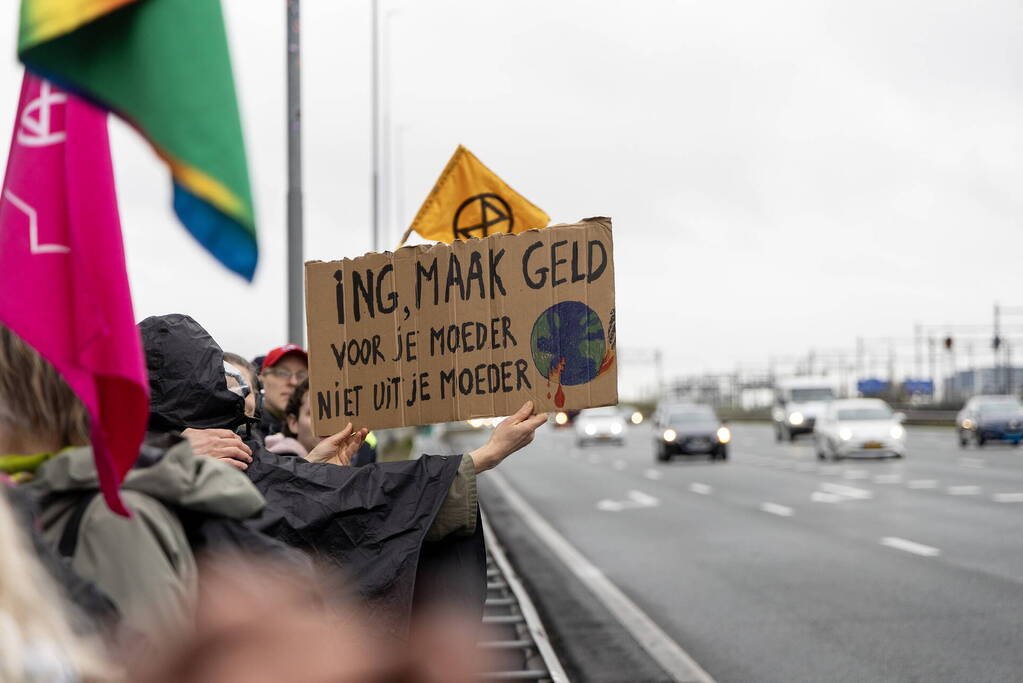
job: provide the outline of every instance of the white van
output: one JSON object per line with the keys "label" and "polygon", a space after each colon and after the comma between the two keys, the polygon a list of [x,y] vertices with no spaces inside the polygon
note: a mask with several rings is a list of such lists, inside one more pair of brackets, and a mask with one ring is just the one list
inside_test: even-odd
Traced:
{"label": "white van", "polygon": [[833,382],[827,378],[800,377],[779,381],[775,388],[775,402],[772,411],[772,419],[776,440],[780,442],[784,440],[793,441],[798,434],[812,434],[817,419],[826,409],[829,402],[835,398]]}

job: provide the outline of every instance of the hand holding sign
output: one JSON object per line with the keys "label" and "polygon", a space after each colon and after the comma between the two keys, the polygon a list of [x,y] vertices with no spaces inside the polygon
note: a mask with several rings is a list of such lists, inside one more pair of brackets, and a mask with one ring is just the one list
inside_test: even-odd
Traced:
{"label": "hand holding sign", "polygon": [[536,429],[547,421],[547,413],[533,414],[533,401],[527,401],[515,414],[505,419],[496,427],[489,440],[483,447],[469,453],[469,457],[473,460],[477,474],[495,467],[510,455],[533,441]]}
{"label": "hand holding sign", "polygon": [[311,462],[326,462],[339,465],[350,465],[352,459],[365,439],[369,430],[364,427],[355,433],[352,424],[348,423],[344,430],[325,438],[313,448],[306,459]]}

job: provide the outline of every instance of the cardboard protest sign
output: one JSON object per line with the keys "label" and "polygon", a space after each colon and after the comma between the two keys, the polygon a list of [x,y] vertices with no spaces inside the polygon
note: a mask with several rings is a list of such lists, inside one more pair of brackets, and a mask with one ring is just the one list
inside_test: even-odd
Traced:
{"label": "cardboard protest sign", "polygon": [[305,269],[310,376],[310,403],[316,435],[327,437],[350,423],[373,429],[507,415],[532,398],[538,411],[617,404],[613,244],[610,219],[596,218],[513,235],[499,234],[480,240],[412,247],[333,262],[308,261]]}

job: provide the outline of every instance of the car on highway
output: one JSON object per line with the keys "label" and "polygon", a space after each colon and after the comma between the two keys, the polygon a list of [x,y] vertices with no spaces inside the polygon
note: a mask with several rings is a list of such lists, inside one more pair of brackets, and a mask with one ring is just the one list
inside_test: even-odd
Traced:
{"label": "car on highway", "polygon": [[775,403],[772,409],[772,419],[776,441],[794,441],[797,435],[813,433],[817,417],[826,410],[829,402],[835,398],[833,383],[827,378],[798,377],[779,381],[775,388]]}
{"label": "car on highway", "polygon": [[576,444],[582,446],[590,442],[612,442],[620,446],[625,444],[625,435],[626,421],[621,411],[615,405],[582,410],[576,417],[574,421]]}
{"label": "car on highway", "polygon": [[893,411],[885,401],[878,399],[861,399],[832,400],[826,410],[817,420],[814,434],[815,448],[818,458],[823,460],[829,457],[834,460],[850,457],[888,457],[903,458],[906,453],[906,431],[903,425],[904,415]]}
{"label": "car on highway", "polygon": [[1023,439],[1023,404],[1018,397],[1008,395],[981,395],[970,398],[956,417],[957,435],[960,446],[965,447],[971,439],[979,448],[991,441],[1005,441],[1017,447]]}
{"label": "car on highway", "polygon": [[579,410],[559,410],[554,415],[554,423],[556,427],[567,427],[572,424],[581,411]]}
{"label": "car on highway", "polygon": [[659,410],[655,426],[655,459],[660,462],[665,462],[677,455],[707,455],[710,460],[725,460],[728,456],[728,445],[731,440],[731,433],[710,406],[695,404],[675,404]]}

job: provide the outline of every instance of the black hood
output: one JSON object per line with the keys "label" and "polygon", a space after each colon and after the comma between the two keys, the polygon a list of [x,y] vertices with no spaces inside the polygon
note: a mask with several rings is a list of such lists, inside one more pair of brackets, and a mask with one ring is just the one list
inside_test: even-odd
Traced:
{"label": "black hood", "polygon": [[164,432],[192,427],[197,429],[216,428],[233,429],[246,421],[243,398],[227,389],[223,363],[223,351],[204,328],[189,316],[180,314],[147,317],[139,325],[145,353],[151,393],[149,427],[150,432]]}

